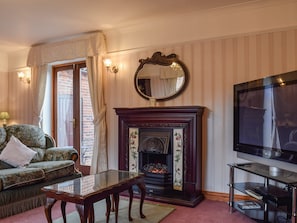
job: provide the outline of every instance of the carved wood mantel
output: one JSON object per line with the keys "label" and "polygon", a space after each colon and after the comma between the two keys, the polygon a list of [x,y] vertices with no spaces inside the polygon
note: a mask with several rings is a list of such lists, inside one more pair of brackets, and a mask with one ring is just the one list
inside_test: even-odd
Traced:
{"label": "carved wood mantel", "polygon": [[183,139],[182,144],[182,181],[181,189],[175,191],[168,196],[147,195],[146,199],[188,206],[193,207],[203,200],[202,187],[202,116],[204,111],[204,107],[198,106],[176,106],[172,107],[153,107],[131,108],[114,108],[119,119],[118,127],[119,153],[118,161],[120,170],[129,170],[129,129],[133,128],[142,129],[146,129],[150,128],[157,129],[166,129],[181,130]]}

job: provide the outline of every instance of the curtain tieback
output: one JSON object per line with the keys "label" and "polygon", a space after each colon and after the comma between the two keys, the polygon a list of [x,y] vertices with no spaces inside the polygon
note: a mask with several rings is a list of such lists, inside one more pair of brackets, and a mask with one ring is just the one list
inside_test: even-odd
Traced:
{"label": "curtain tieback", "polygon": [[95,119],[94,117],[94,122],[93,120],[94,125],[98,125],[105,117],[106,109],[105,105],[100,111],[98,117],[97,115]]}

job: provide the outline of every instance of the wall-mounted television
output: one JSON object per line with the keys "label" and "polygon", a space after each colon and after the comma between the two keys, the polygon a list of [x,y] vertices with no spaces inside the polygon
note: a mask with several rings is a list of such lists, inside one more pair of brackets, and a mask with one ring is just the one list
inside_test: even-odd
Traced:
{"label": "wall-mounted television", "polygon": [[297,71],[285,73],[234,85],[234,151],[238,151],[238,157],[254,161],[263,163],[267,165],[297,172]]}

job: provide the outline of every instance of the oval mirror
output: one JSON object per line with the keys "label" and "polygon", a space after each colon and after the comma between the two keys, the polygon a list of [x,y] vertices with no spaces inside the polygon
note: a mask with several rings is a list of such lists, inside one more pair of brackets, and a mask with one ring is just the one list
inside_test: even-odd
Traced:
{"label": "oval mirror", "polygon": [[187,84],[188,80],[188,71],[186,67],[183,62],[178,59],[176,54],[171,54],[167,56],[161,54],[161,52],[155,52],[151,58],[143,59],[139,60],[140,64],[135,74],[134,83],[137,92],[143,97],[148,100],[152,98],[158,100],[166,100],[171,99],[175,97],[181,93],[185,88]]}

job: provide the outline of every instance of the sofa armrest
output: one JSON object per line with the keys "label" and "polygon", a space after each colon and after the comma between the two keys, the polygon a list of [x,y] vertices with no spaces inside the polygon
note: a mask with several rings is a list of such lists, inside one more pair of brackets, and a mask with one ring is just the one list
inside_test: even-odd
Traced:
{"label": "sofa armrest", "polygon": [[78,154],[77,150],[72,147],[53,147],[46,149],[46,150],[44,158],[45,161],[50,161],[67,160],[71,160],[76,161],[78,158]]}
{"label": "sofa armrest", "polygon": [[56,147],[56,143],[53,137],[47,134],[45,134],[46,142],[46,148]]}

